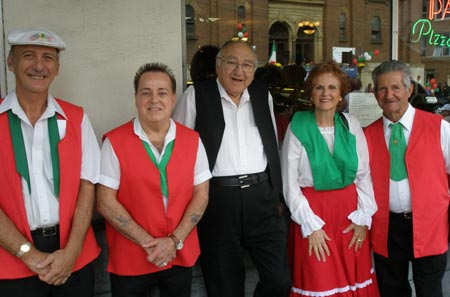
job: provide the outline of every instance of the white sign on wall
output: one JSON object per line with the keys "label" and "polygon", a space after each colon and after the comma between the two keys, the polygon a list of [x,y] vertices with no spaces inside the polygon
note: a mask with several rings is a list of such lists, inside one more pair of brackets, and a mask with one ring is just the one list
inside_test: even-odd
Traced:
{"label": "white sign on wall", "polygon": [[332,56],[334,61],[338,63],[342,63],[342,53],[345,53],[352,52],[352,56],[353,54],[354,56],[356,51],[355,48],[349,47],[332,47]]}

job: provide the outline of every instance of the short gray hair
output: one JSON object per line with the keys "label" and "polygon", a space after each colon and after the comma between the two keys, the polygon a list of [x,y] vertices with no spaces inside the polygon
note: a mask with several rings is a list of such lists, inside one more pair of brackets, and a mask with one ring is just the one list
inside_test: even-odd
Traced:
{"label": "short gray hair", "polygon": [[390,61],[386,61],[382,63],[375,68],[372,73],[372,78],[374,85],[374,90],[377,90],[378,84],[377,80],[379,76],[388,73],[397,71],[402,73],[402,84],[406,87],[404,88],[409,89],[410,85],[411,85],[412,77],[411,71],[407,64],[397,60],[392,60]]}

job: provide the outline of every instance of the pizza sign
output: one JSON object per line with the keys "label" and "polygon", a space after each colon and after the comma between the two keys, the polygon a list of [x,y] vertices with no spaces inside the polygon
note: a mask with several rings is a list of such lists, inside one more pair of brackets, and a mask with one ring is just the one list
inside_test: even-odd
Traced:
{"label": "pizza sign", "polygon": [[411,36],[411,42],[415,43],[419,43],[422,38],[426,38],[428,44],[433,46],[440,47],[450,47],[450,39],[447,34],[443,34],[435,32],[431,21],[436,19],[437,20],[441,20],[447,17],[450,17],[450,0],[446,1],[442,0],[429,0],[428,19],[420,19],[415,22],[412,27]]}

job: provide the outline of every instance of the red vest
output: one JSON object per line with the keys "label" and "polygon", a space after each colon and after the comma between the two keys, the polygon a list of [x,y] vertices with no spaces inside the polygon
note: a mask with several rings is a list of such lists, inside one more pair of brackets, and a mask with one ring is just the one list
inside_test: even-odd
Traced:
{"label": "red vest", "polygon": [[[416,109],[413,125],[405,157],[411,194],[411,198],[413,218],[413,232],[414,258],[442,254],[448,249],[448,237],[449,227],[448,220],[449,200],[448,183],[445,163],[440,140],[441,118],[432,114]],[[375,252],[388,258],[387,238],[388,234],[389,212],[390,156],[385,141],[382,118],[365,128],[365,133],[368,145],[370,157],[370,165],[378,211],[374,214],[371,231],[371,241]]]}
{"label": "red vest", "polygon": [[[133,133],[133,123],[129,122],[106,134],[119,161],[121,170],[120,187],[117,193],[117,199],[125,208],[136,222],[154,237],[164,237],[173,232],[180,222],[192,198],[194,177],[194,169],[196,160],[199,138],[198,133],[179,124],[176,124],[176,136],[171,157],[167,165],[168,195],[167,213],[165,214],[161,191],[159,171],[148,156],[141,140]],[[109,249],[108,271],[121,275],[141,275],[151,273],[170,268],[172,265],[185,266],[189,267],[194,265],[200,253],[196,227],[185,240],[183,249],[177,252],[176,258],[165,267],[161,269],[146,260],[147,255],[143,248],[128,239],[107,223],[106,228],[106,233]]]}
{"label": "red vest", "polygon": [[[58,144],[60,163],[60,195],[59,199],[60,231],[60,241],[61,249],[65,247],[70,236],[72,219],[75,210],[80,182],[81,162],[81,124],[83,116],[83,110],[79,107],[57,99],[58,104],[62,107],[67,117],[66,135]],[[27,219],[22,193],[21,178],[16,170],[15,160],[8,119],[7,112],[3,112],[0,117],[0,207],[23,235],[32,243],[32,239]],[[12,279],[28,277],[35,274],[18,258],[0,247],[0,279]],[[98,256],[100,250],[96,242],[92,228],[89,228],[85,240],[82,251],[75,264],[73,271],[79,270]]]}

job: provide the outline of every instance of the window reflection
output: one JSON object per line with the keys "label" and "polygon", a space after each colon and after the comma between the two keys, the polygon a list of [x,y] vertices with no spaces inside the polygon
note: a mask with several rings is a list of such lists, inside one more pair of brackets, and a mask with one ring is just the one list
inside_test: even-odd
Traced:
{"label": "window reflection", "polygon": [[341,41],[345,41],[346,39],[346,23],[347,17],[346,19],[346,14],[342,12],[340,15],[339,20],[339,40]]}
{"label": "window reflection", "polygon": [[371,23],[371,42],[375,43],[379,43],[382,41],[381,34],[381,22],[379,17],[376,16],[372,18]]}
{"label": "window reflection", "polygon": [[186,26],[186,38],[190,39],[195,37],[195,13],[194,8],[190,5],[185,5],[185,9],[186,21],[185,20]]}

